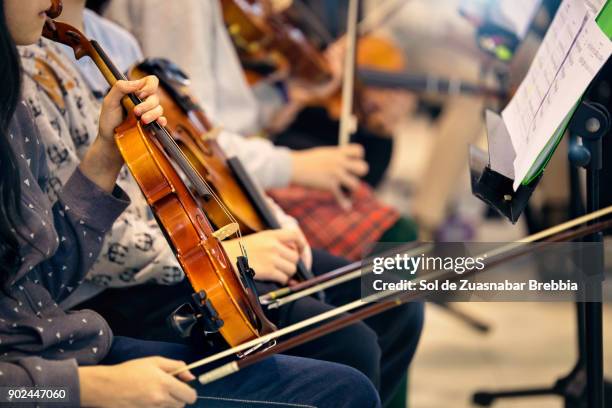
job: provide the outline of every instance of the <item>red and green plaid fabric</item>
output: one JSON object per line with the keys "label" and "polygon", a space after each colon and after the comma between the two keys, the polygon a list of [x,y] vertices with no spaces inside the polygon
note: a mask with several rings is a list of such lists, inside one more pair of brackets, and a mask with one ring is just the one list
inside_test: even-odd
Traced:
{"label": "red and green plaid fabric", "polygon": [[276,201],[285,212],[297,219],[312,248],[324,249],[335,255],[356,261],[363,258],[364,254],[399,218],[399,213],[394,209],[381,203],[374,195],[370,187],[363,182],[360,187],[351,195],[353,206],[346,212],[340,207],[332,194],[328,192],[295,186],[267,191],[270,196]]}

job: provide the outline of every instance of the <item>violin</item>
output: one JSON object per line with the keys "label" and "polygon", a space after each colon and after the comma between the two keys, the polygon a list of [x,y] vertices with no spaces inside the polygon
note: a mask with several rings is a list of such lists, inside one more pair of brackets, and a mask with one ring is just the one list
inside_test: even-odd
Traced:
{"label": "violin", "polygon": [[[142,102],[134,93],[124,97],[123,104],[127,115],[125,120],[115,131],[115,140],[128,168],[139,186],[168,242],[194,290],[192,301],[174,315],[171,323],[187,337],[198,323],[206,333],[219,333],[228,345],[233,346],[252,340],[276,330],[275,326],[267,320],[258,301],[253,284],[254,272],[249,267],[245,256],[238,258],[235,271],[220,242],[224,237],[214,231],[199,203],[184,182],[177,167],[201,197],[213,196],[206,180],[202,179],[166,129],[157,123],[143,125],[133,113],[134,107]],[[46,38],[71,47],[77,59],[87,56],[91,58],[111,86],[125,77],[114,65],[96,41],[90,41],[80,31],[69,25],[48,18],[43,34]],[[52,0],[55,7],[61,7],[61,0]]]}
{"label": "violin", "polygon": [[[219,228],[235,220],[240,226],[240,231],[248,234],[282,227],[269,207],[261,190],[252,179],[237,157],[227,158],[223,150],[216,139],[217,132],[206,116],[203,109],[192,96],[189,89],[189,78],[180,68],[168,60],[156,58],[146,60],[129,70],[128,77],[133,80],[139,79],[149,75],[154,75],[159,78],[160,84],[158,94],[168,122],[166,127],[180,149],[195,170],[207,183],[211,191],[219,200],[213,200],[209,197],[196,194],[196,198],[207,214],[213,225]],[[305,280],[313,276],[300,261],[295,278]],[[222,202],[222,208],[217,202]]]}
{"label": "violin", "polygon": [[188,87],[188,78],[177,66],[166,60],[158,59],[148,59],[130,69],[127,76],[131,80],[137,80],[152,74],[159,78],[160,84],[158,96],[168,122],[166,128],[198,174],[204,178],[233,217],[229,218],[227,213],[209,196],[195,195],[214,226],[219,228],[233,221],[238,222],[241,232],[247,234],[264,230],[266,226],[260,215],[228,166],[228,160],[216,139],[217,130],[210,123],[203,110],[191,96]]}
{"label": "violin", "polygon": [[[331,78],[331,69],[327,60],[307,39],[303,32],[291,24],[283,14],[274,12],[274,8],[268,0],[221,0],[223,17],[231,37],[238,50],[242,60],[247,66],[272,67],[271,71],[278,72],[288,71],[291,76],[321,82]],[[255,78],[262,78],[252,73],[246,76],[251,77],[251,84]]]}
{"label": "violin", "polygon": [[[223,17],[231,37],[237,49],[248,80],[251,85],[265,77],[282,77],[282,72],[288,72],[289,76],[315,84],[320,84],[332,78],[332,70],[326,57],[309,40],[305,35],[290,19],[285,13],[276,12],[268,0],[222,0]],[[356,59],[357,66],[384,72],[399,73],[406,69],[406,62],[401,51],[392,43],[380,37],[368,35],[360,38],[358,43]],[[325,108],[332,119],[337,120],[341,118],[342,95],[340,90],[325,99],[313,101],[310,106]],[[355,88],[354,107],[361,121],[366,124],[368,116],[376,107],[366,105],[362,99],[363,85],[358,79]]]}
{"label": "violin", "polygon": [[[317,84],[331,78],[331,69],[325,57],[308,39],[295,23],[295,14],[290,11],[276,12],[268,0],[222,0],[224,20],[241,59],[248,81],[252,85],[264,78],[287,77],[282,74],[287,72],[290,77]],[[366,104],[362,95],[367,88],[403,90],[422,93],[459,94],[497,98],[502,100],[507,97],[507,91],[499,88],[489,87],[462,81],[425,75],[416,75],[407,73],[408,63],[401,49],[390,40],[372,33],[373,29],[398,11],[406,2],[389,0],[377,8],[359,24],[355,63],[354,109],[359,119],[375,132],[379,132],[377,124],[368,122],[369,114],[383,108]],[[328,98],[315,101],[309,106],[325,108],[332,119],[339,120],[341,116],[342,97],[340,91]],[[281,43],[291,45],[281,47]]]}

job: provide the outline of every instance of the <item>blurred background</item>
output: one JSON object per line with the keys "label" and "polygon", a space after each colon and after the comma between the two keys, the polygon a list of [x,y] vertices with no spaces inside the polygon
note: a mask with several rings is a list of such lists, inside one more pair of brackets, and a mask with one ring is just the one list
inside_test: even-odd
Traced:
{"label": "blurred background", "polygon": [[[486,150],[485,110],[501,112],[524,77],[562,0],[362,0],[361,16],[366,20],[384,10],[391,10],[367,34],[391,42],[391,51],[377,43],[383,51],[370,57],[375,66],[401,60],[399,74],[410,76],[413,89],[400,100],[383,93],[381,102],[386,102],[391,120],[385,120],[390,142],[384,149],[391,150],[391,161],[382,179],[372,183],[376,197],[416,223],[420,240],[432,241],[510,242],[571,219],[581,212],[580,201],[584,201],[584,173],[571,171],[568,161],[568,137],[560,143],[526,209],[514,225],[472,195],[468,151],[470,144]],[[408,406],[418,408],[474,407],[473,394],[481,390],[548,389],[573,370],[577,361],[576,305],[569,303],[472,303],[427,304],[424,334],[409,374],[407,392]],[[282,12],[307,35],[308,39],[322,50],[345,32],[348,0],[270,0],[271,7]],[[493,402],[496,407],[583,408],[554,395],[526,398],[503,398]],[[604,303],[604,327],[605,373],[612,379],[612,305]],[[601,206],[612,205],[612,160],[603,160]],[[590,95],[606,107],[611,107],[610,66],[606,64],[604,80]],[[579,373],[563,391],[580,393],[584,378]],[[612,159],[612,140],[604,140],[604,157]],[[249,46],[234,44],[249,58]],[[611,279],[612,260],[609,256],[606,272]],[[583,0],[593,8],[602,0]],[[608,279],[605,289],[611,299],[612,287]],[[254,61],[242,61],[244,68]],[[332,131],[333,145],[337,131]]]}
{"label": "blurred background", "polygon": [[[376,194],[383,200],[418,220],[421,226],[441,240],[473,240],[479,242],[504,242],[520,238],[528,233],[557,223],[569,217],[569,175],[566,144],[562,143],[545,173],[541,185],[532,198],[529,217],[523,215],[515,226],[497,216],[471,194],[468,166],[468,143],[486,146],[483,108],[499,109],[500,101],[473,96],[416,95],[413,113],[400,124],[394,137],[395,147],[389,172]],[[427,304],[425,330],[410,374],[409,405],[418,408],[473,407],[472,396],[476,390],[504,390],[551,387],[556,380],[572,371],[577,357],[576,316],[575,305],[566,303],[518,303],[463,303],[450,306],[489,326],[489,332],[478,331],[463,319],[437,305]],[[501,71],[510,89],[522,79],[541,40],[542,30],[533,27],[517,48],[511,62],[500,64],[476,47],[476,26],[458,12],[464,2],[459,0],[407,0],[405,5],[382,31],[401,44],[411,72],[453,78],[492,85],[496,83],[496,70]],[[556,396],[496,400],[495,407],[564,407],[564,401]],[[612,378],[612,304],[604,305],[604,329],[605,373]],[[549,2],[536,13],[534,25],[545,29],[557,4]],[[366,7],[375,8],[381,1],[369,0]],[[517,9],[525,2],[515,1]]]}

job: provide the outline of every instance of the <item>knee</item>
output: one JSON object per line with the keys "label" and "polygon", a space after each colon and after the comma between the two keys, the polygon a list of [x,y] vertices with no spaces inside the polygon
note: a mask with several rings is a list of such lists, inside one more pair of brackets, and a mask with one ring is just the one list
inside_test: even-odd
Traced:
{"label": "knee", "polygon": [[421,302],[412,302],[401,306],[401,312],[400,327],[394,340],[395,344],[402,344],[410,362],[415,353],[422,333],[424,322],[424,304]]}
{"label": "knee", "polygon": [[412,331],[419,336],[423,328],[424,322],[424,302],[410,302],[404,306],[404,311],[408,317],[407,320],[407,324]]}
{"label": "knee", "polygon": [[378,337],[375,331],[362,322],[345,328],[345,340],[340,348],[342,357],[340,362],[355,368],[364,374],[378,387],[380,379],[380,364],[382,356],[382,352],[378,341]]}
{"label": "knee", "polygon": [[333,378],[334,380],[333,388],[330,393],[331,398],[329,401],[334,408],[351,408],[355,407],[372,408],[377,408],[381,406],[380,398],[378,393],[372,382],[362,373],[355,369],[347,366],[335,364],[329,375],[328,379]]}
{"label": "knee", "polygon": [[421,302],[411,302],[398,307],[396,313],[398,314],[393,318],[394,322],[398,324],[400,329],[399,331],[403,340],[411,340],[418,341],[422,331],[424,323],[424,304]]}

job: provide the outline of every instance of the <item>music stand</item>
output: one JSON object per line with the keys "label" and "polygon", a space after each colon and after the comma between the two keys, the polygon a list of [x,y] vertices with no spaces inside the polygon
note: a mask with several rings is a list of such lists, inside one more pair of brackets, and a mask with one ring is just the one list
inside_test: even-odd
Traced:
{"label": "music stand", "polygon": [[[579,351],[578,360],[573,370],[567,375],[561,378],[551,387],[499,392],[476,392],[473,396],[473,402],[478,405],[489,406],[498,398],[511,398],[531,396],[558,395],[564,398],[566,408],[583,408],[585,401],[588,408],[604,408],[603,345],[602,302],[593,302],[577,303]],[[609,110],[604,106],[584,98],[573,115],[568,127],[569,133],[582,139],[582,146],[575,145],[570,151],[569,159],[573,166],[583,167],[586,171],[587,213],[598,211],[600,203],[599,172],[603,166],[602,139],[610,132],[611,118]],[[470,154],[473,193],[515,224],[541,178],[534,179],[529,185],[521,185],[517,192],[512,191],[512,180],[490,168],[490,163],[482,167],[483,152],[473,148]],[[604,271],[602,246],[600,261],[595,263],[596,267],[588,272],[587,290],[601,300]],[[597,233],[583,238],[584,242],[603,242],[603,233]],[[605,78],[596,78],[594,83]]]}

